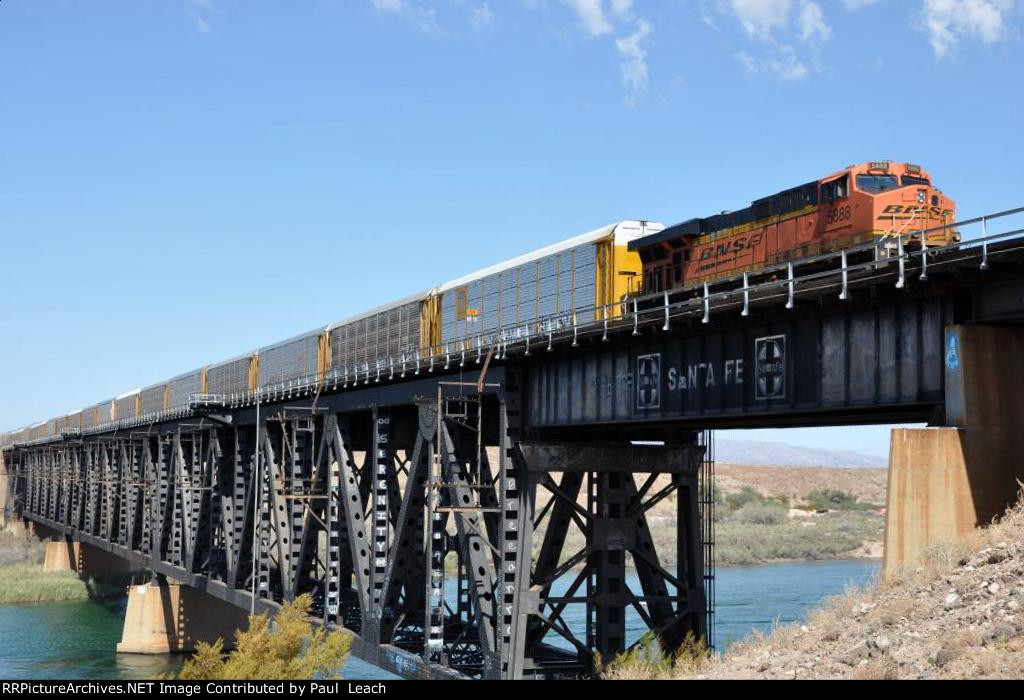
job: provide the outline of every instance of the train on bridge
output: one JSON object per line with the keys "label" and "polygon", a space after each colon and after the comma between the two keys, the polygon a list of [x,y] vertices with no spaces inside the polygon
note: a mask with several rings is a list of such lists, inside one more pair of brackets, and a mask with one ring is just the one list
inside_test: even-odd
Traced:
{"label": "train on bridge", "polygon": [[895,238],[928,230],[924,246],[945,246],[960,240],[957,231],[948,225],[955,221],[955,202],[935,187],[931,175],[916,164],[876,161],[850,166],[829,176],[754,201],[749,207],[704,218],[694,218],[630,242],[629,249],[641,256],[643,271],[642,292],[650,293],[689,288],[763,270],[778,264],[849,248],[876,240],[889,239],[890,252],[895,250]]}
{"label": "train on bridge", "polygon": [[201,396],[236,397],[261,392],[278,392],[328,382],[341,385],[376,382],[385,377],[415,372],[437,360],[462,362],[487,348],[546,336],[580,324],[618,318],[627,312],[629,300],[645,294],[689,288],[769,268],[773,265],[881,238],[894,239],[939,227],[922,244],[941,247],[957,240],[956,231],[941,228],[955,220],[955,203],[935,187],[930,174],[915,164],[878,161],[848,167],[827,177],[756,200],[747,209],[689,220],[670,227],[651,221],[630,220],[613,224],[457,279],[399,301],[231,359],[200,368],[141,389],[0,436],[0,447],[56,440],[67,435],[101,432],[123,423],[135,425],[186,409]]}

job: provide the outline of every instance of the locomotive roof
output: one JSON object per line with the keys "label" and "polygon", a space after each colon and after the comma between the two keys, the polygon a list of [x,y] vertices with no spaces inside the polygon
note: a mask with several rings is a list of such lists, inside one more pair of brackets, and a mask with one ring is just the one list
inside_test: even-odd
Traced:
{"label": "locomotive roof", "polygon": [[691,238],[731,228],[770,216],[791,212],[809,204],[817,204],[819,180],[814,180],[753,201],[750,206],[734,211],[724,212],[704,218],[693,218],[671,226],[658,233],[633,240],[629,244],[629,250],[636,251],[667,241],[676,240],[680,238]]}

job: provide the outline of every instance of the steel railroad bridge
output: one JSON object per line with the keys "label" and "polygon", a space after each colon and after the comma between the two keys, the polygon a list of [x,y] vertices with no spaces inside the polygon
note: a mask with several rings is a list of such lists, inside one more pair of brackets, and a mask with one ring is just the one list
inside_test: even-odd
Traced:
{"label": "steel railroad bridge", "polygon": [[[1021,404],[1024,339],[1024,208],[956,224],[965,241],[924,254],[910,242],[880,260],[870,245],[780,265],[768,280],[752,285],[746,277],[699,291],[665,293],[636,300],[618,317],[426,362],[378,377],[306,382],[245,395],[193,397],[188,410],[4,449],[10,510],[30,522],[246,610],[267,611],[303,592],[313,593],[316,618],[352,632],[354,655],[405,677],[550,678],[592,676],[597,652],[605,660],[629,647],[627,614],[636,616],[670,650],[684,644],[689,634],[707,638],[713,604],[712,429],[927,421],[960,448],[959,470],[976,525],[1013,499],[1020,467],[998,468],[1000,456],[1022,440],[997,417]],[[890,547],[903,529],[912,546],[914,477],[938,464],[946,475],[958,468],[924,430],[908,453],[894,443],[889,509]],[[678,536],[668,551],[658,551],[647,524],[653,506],[674,501]],[[569,623],[570,609],[583,610],[581,627]]]}

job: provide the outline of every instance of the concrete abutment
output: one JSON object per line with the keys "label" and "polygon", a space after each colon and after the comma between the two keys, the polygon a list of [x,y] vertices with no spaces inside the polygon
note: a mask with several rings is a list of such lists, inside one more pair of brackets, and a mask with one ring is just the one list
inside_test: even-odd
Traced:
{"label": "concrete abutment", "polygon": [[43,570],[47,572],[71,571],[77,573],[81,578],[103,581],[119,580],[138,571],[129,561],[97,547],[67,537],[57,536],[56,539],[46,542],[46,547]]}
{"label": "concrete abutment", "polygon": [[121,642],[117,646],[117,653],[156,654],[194,652],[198,642],[212,643],[219,638],[223,640],[225,648],[232,648],[236,629],[247,629],[248,616],[246,611],[191,587],[175,583],[150,584],[131,586]]}
{"label": "concrete abutment", "polygon": [[947,327],[944,352],[946,427],[893,430],[891,442],[884,571],[888,578],[920,563],[930,547],[962,540],[1000,516],[1018,499],[1024,466],[1024,328],[976,325]]}

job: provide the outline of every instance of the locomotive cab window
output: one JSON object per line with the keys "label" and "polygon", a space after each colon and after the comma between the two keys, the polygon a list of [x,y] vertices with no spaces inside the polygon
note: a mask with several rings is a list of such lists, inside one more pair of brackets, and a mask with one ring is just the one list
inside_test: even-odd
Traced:
{"label": "locomotive cab window", "polygon": [[860,191],[871,193],[880,193],[896,189],[900,187],[898,178],[894,175],[880,175],[862,174],[857,176],[857,186]]}
{"label": "locomotive cab window", "polygon": [[847,197],[849,194],[849,175],[845,175],[840,178],[822,185],[821,190],[821,198],[823,202],[828,202]]}
{"label": "locomotive cab window", "polygon": [[902,185],[905,186],[918,185],[929,186],[930,182],[927,178],[912,176],[903,175],[902,178]]}

